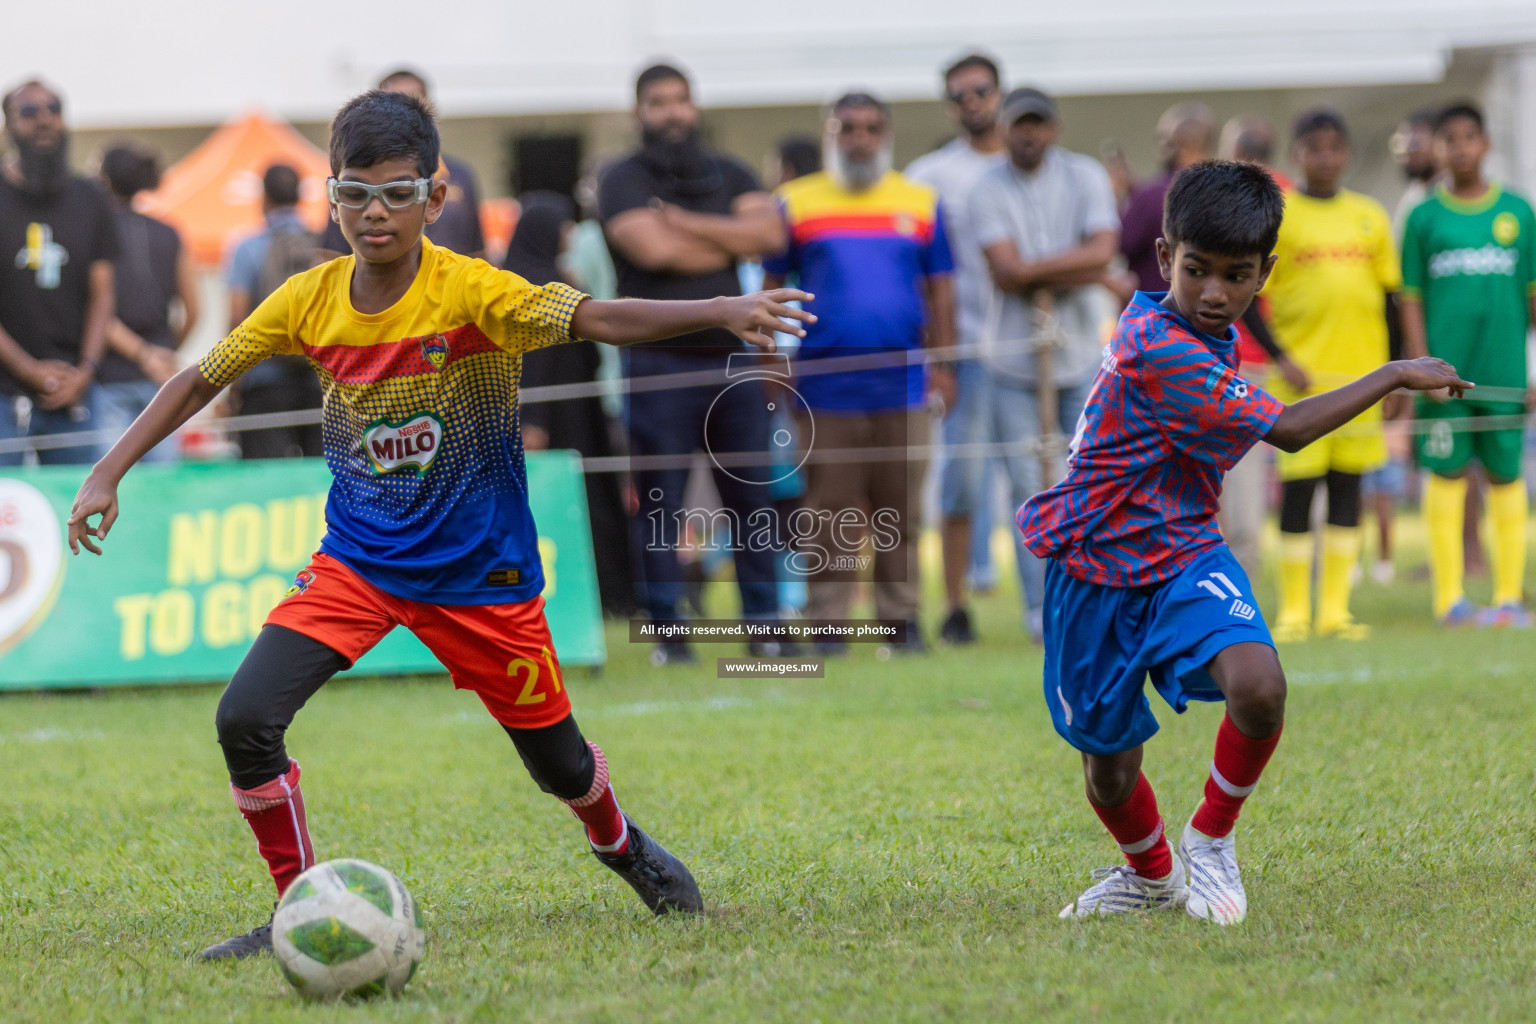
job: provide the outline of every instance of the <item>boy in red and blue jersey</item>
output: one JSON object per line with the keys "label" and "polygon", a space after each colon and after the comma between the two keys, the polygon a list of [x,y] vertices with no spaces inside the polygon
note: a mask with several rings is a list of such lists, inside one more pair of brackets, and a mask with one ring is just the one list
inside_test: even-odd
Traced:
{"label": "boy in red and blue jersey", "polygon": [[[1062,911],[1062,918],[1183,906],[1193,916],[1228,925],[1243,920],[1247,906],[1231,836],[1237,817],[1280,739],[1286,694],[1285,676],[1246,575],[1223,541],[1215,522],[1223,474],[1261,439],[1290,452],[1337,428],[1396,389],[1470,388],[1444,360],[1395,361],[1343,387],[1286,406],[1240,376],[1234,324],[1272,271],[1284,198],[1262,167],[1210,160],[1182,171],[1168,191],[1158,257],[1168,293],[1138,292],[1117,325],[1072,441],[1067,478],[1020,507],[1017,520],[1029,549],[1046,560],[1044,694],[1058,733],[1081,752],[1088,800],[1127,858],[1125,865],[1094,871],[1096,882]],[[1190,700],[1227,701],[1203,800],[1185,828],[1174,857],[1151,785],[1141,770],[1144,744],[1159,728],[1143,691],[1148,673],[1162,698],[1179,713]]]}
{"label": "boy in red and blue jersey", "polygon": [[[794,289],[701,301],[596,301],[560,282],[540,286],[422,239],[444,208],[448,186],[434,179],[440,142],[432,111],[413,95],[374,91],[353,99],[335,116],[331,134],[330,209],[354,253],[289,279],[199,362],[174,377],[84,481],[69,519],[69,544],[96,552],[117,517],[116,485],[135,462],[252,367],[274,354],[303,355],[322,381],[324,453],[333,476],[321,549],[274,610],[219,701],[216,723],[235,801],[281,894],[315,860],[296,763],[288,755],[283,736],[296,713],[333,674],[351,665],[397,626],[406,626],[442,661],[457,688],[473,690],[507,733],[538,786],[571,807],[599,861],[620,875],[654,913],[702,910],[702,898],[689,870],[619,809],[603,752],[577,728],[544,613],[542,571],[523,462],[516,397],[523,352],[577,338],[628,345],[718,327],[771,350],[774,331],[804,332],[780,319],[815,320],[784,303],[814,297]],[[245,957],[271,949],[271,922],[203,950],[205,960]]]}

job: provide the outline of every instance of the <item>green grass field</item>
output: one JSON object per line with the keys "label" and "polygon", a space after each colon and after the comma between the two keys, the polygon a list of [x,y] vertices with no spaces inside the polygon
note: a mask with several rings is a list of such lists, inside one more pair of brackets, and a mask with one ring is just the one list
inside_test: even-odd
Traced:
{"label": "green grass field", "polygon": [[[1378,631],[1363,645],[1313,642],[1281,651],[1293,686],[1286,738],[1238,828],[1251,911],[1246,924],[1226,931],[1176,913],[1138,920],[1059,922],[1055,913],[1118,854],[1083,801],[1076,755],[1054,736],[1039,691],[1040,655],[1019,636],[1011,593],[981,603],[982,646],[883,663],[868,648],[829,665],[825,680],[714,680],[714,665],[657,671],[613,628],[608,671],[569,676],[582,727],[607,750],[624,807],[691,865],[713,910],[701,920],[653,920],[625,886],[585,853],[578,823],[527,779],[509,743],[473,697],[438,679],[340,682],[322,691],[292,729],[319,855],[368,857],[400,873],[426,908],[428,959],[401,1000],[357,1006],[300,1004],[271,960],[205,966],[190,958],[203,945],[266,919],[272,888],[228,792],[212,725],[216,686],[0,699],[0,1021],[236,1021],[1023,1020],[1530,1020],[1536,1000],[1536,880],[1532,753],[1536,746],[1536,638],[1524,633],[1438,633],[1426,623],[1427,584],[1361,587],[1356,608]],[[1198,799],[1221,709],[1199,705],[1178,720],[1168,712],[1146,762],[1171,827],[1183,822]]]}

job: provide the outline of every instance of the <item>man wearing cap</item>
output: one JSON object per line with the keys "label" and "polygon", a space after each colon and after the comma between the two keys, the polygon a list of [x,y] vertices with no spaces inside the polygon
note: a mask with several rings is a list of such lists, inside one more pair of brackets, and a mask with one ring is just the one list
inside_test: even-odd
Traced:
{"label": "man wearing cap", "polygon": [[[1018,88],[1005,97],[999,119],[1009,160],[981,176],[970,197],[969,219],[987,262],[993,287],[980,339],[981,357],[993,377],[990,438],[1012,443],[1041,436],[1034,343],[1047,324],[1046,309],[1057,334],[1051,361],[1060,419],[1052,428],[1070,437],[1101,359],[1102,339],[1115,308],[1103,283],[1120,238],[1115,199],[1108,173],[1096,160],[1058,147],[1061,120],[1054,100],[1036,88]],[[1016,551],[1026,607],[1026,626],[1034,637],[1040,637],[1044,579],[1041,563],[1023,547],[1015,530]],[[1016,450],[1003,458],[1015,507],[1042,488],[1039,456]]]}

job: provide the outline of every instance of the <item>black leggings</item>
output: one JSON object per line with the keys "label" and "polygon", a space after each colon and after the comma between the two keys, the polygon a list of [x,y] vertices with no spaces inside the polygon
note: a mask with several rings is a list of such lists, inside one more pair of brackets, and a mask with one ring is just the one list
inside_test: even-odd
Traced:
{"label": "black leggings", "polygon": [[[287,772],[290,765],[283,738],[296,713],[329,678],[350,665],[344,657],[323,643],[280,625],[265,625],[223,693],[216,714],[216,728],[233,785],[242,789],[253,789]],[[592,752],[571,715],[557,724],[537,729],[505,728],[528,771],[543,791],[565,800],[586,796],[593,783],[596,768]]]}
{"label": "black leggings", "polygon": [[1279,524],[1280,531],[1287,533],[1305,533],[1309,531],[1312,501],[1318,483],[1325,483],[1327,492],[1327,521],[1330,526],[1355,527],[1359,525],[1361,502],[1361,475],[1330,470],[1325,477],[1286,481],[1283,485]]}

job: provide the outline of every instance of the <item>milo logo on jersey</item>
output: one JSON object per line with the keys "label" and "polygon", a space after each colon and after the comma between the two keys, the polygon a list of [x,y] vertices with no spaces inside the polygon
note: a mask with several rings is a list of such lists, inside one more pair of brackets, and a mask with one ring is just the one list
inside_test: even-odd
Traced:
{"label": "milo logo on jersey", "polygon": [[1518,250],[1490,244],[1477,248],[1464,248],[1447,250],[1434,254],[1429,261],[1428,272],[1432,278],[1455,276],[1514,276],[1517,270]]}
{"label": "milo logo on jersey", "polygon": [[361,446],[376,475],[394,472],[412,467],[418,475],[424,475],[440,449],[444,430],[442,421],[433,413],[421,413],[403,422],[379,420],[369,425],[363,436]]}

